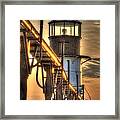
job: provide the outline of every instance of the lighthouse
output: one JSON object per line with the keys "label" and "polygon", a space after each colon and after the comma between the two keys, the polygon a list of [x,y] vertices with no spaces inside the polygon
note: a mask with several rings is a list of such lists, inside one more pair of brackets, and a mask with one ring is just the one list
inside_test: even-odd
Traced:
{"label": "lighthouse", "polygon": [[78,91],[79,91],[78,89],[81,84],[80,71],[80,48],[81,30],[81,22],[77,20],[53,20],[48,23],[49,25],[49,35],[50,45],[51,47],[60,59],[61,61],[62,66],[66,72],[68,76],[68,82],[72,84],[77,90]]}

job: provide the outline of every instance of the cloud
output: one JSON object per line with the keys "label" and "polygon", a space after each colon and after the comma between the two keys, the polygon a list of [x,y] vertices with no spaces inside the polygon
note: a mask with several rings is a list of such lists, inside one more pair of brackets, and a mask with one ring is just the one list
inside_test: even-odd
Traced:
{"label": "cloud", "polygon": [[86,63],[84,65],[82,69],[82,73],[83,77],[100,77],[100,61],[98,60],[91,60]]}

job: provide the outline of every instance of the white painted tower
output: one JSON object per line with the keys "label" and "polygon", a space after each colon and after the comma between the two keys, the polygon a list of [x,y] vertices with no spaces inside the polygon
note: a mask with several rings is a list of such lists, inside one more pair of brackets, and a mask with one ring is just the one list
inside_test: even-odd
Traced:
{"label": "white painted tower", "polygon": [[81,82],[80,81],[80,48],[81,30],[81,22],[76,20],[53,20],[49,22],[49,35],[50,45],[54,51],[61,60],[61,61],[63,64],[64,70],[65,68],[66,73],[68,73],[68,64],[69,66],[69,82],[75,87],[77,87],[77,82],[80,87]]}

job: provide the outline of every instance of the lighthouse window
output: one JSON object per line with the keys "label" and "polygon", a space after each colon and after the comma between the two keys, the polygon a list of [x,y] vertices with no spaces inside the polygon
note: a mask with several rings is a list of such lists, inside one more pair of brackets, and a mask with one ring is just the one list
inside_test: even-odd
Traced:
{"label": "lighthouse window", "polygon": [[55,36],[53,35],[57,36],[61,35],[76,36],[80,36],[80,24],[79,24],[75,22],[54,22],[50,24],[50,30],[49,28],[50,32],[50,36]]}
{"label": "lighthouse window", "polygon": [[65,30],[63,26],[61,26],[61,31],[60,32],[61,34],[59,35],[64,35]]}
{"label": "lighthouse window", "polygon": [[70,26],[69,29],[70,27],[70,35],[73,36],[74,34],[74,26]]}
{"label": "lighthouse window", "polygon": [[61,25],[60,27],[60,36],[61,34]]}
{"label": "lighthouse window", "polygon": [[60,26],[55,26],[55,35],[60,35]]}
{"label": "lighthouse window", "polygon": [[65,27],[65,35],[72,35],[73,27],[72,26],[69,26]]}
{"label": "lighthouse window", "polygon": [[78,26],[79,25],[75,26],[75,36],[78,36]]}
{"label": "lighthouse window", "polygon": [[70,25],[70,35],[72,35],[72,27]]}

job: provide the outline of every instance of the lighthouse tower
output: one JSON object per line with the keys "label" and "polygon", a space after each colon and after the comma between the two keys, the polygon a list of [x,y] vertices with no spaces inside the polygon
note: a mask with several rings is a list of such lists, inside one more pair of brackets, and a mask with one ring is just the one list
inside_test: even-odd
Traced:
{"label": "lighthouse tower", "polygon": [[63,67],[68,75],[69,81],[74,87],[80,86],[81,85],[80,78],[80,48],[81,30],[81,22],[76,20],[53,20],[48,23],[49,25],[49,35],[50,45],[54,51],[61,60],[61,65],[62,63]]}

